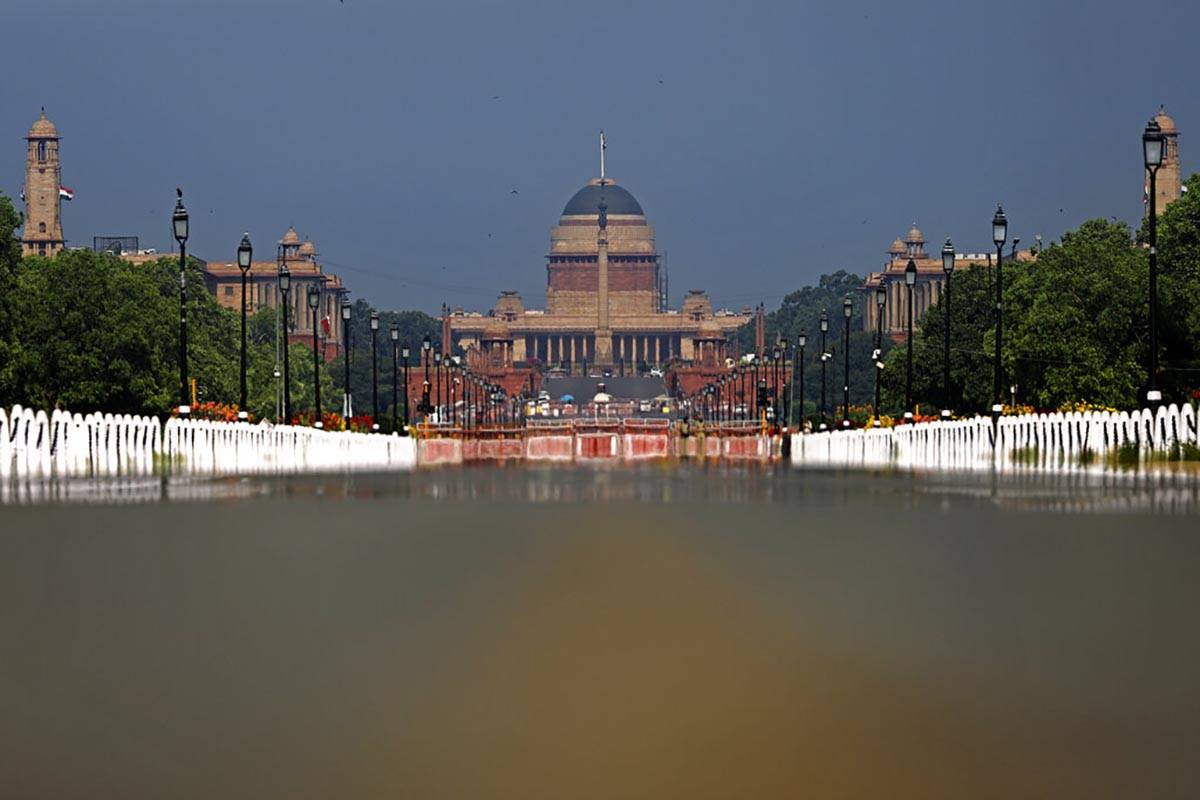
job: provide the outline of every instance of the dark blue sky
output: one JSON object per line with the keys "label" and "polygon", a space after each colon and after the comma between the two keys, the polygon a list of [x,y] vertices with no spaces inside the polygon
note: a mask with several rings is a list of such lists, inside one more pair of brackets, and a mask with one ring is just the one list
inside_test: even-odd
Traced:
{"label": "dark blue sky", "polygon": [[1088,218],[1113,216],[1133,222],[1141,213],[1140,130],[1161,101],[1179,123],[1185,175],[1200,158],[1200,117],[1192,47],[1200,22],[1197,3],[1102,0],[850,2],[399,2],[386,0],[7,0],[1,13],[7,78],[0,125],[10,145],[0,152],[1,188],[14,197],[22,187],[22,138],[43,103],[64,137],[64,182],[78,193],[64,214],[67,237],[79,246],[96,234],[134,234],[165,250],[174,186],[183,186],[192,216],[192,250],[208,260],[230,259],[244,229],[265,255],[290,223],[314,240],[328,268],[341,273],[355,294],[383,307],[437,308],[442,301],[485,309],[500,288],[517,288],[536,307],[543,301],[548,230],[573,191],[597,173],[597,130],[609,133],[608,171],[640,200],[669,259],[673,305],[688,287],[706,287],[719,305],[776,304],[783,293],[838,268],[863,273],[881,264],[888,244],[916,219],[933,243],[951,234],[962,252],[984,249],[996,201],[1004,201],[1015,236],[1054,238]]}

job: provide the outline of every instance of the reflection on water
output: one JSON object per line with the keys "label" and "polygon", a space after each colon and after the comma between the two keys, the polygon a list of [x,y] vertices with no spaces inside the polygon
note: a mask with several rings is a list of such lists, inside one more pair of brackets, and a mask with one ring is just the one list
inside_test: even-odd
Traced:
{"label": "reflection on water", "polygon": [[[935,476],[802,473],[786,470],[651,467],[638,470],[453,470],[356,477],[64,486],[69,499],[145,499],[144,503],[12,503],[0,509],[0,773],[4,796],[162,798],[609,798],[984,797],[1187,798],[1200,796],[1200,629],[1200,532],[1191,515],[1141,512],[1195,510],[1195,489],[1168,481],[953,480]],[[1045,513],[1107,508],[1129,513]]]}
{"label": "reflection on water", "polygon": [[944,503],[993,505],[1005,509],[1078,512],[1190,514],[1200,512],[1200,475],[1178,472],[1120,472],[1017,475],[795,470],[779,465],[747,464],[688,465],[667,464],[609,468],[573,466],[537,467],[477,467],[436,469],[397,473],[207,479],[144,477],[0,482],[0,504],[71,503],[135,503],[319,496],[331,499],[416,498],[446,501],[512,501],[530,503],[844,503],[882,496],[914,503],[935,499]]}

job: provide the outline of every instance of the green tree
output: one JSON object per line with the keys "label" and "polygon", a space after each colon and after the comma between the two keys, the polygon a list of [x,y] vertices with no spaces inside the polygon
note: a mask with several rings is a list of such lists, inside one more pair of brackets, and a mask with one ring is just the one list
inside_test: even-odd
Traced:
{"label": "green tree", "polygon": [[1166,400],[1183,400],[1200,388],[1200,175],[1192,175],[1186,183],[1188,191],[1164,210],[1159,210],[1158,238],[1160,281],[1160,379]]}
{"label": "green tree", "polygon": [[15,232],[22,223],[21,215],[15,210],[9,198],[0,192],[0,405],[9,405],[17,396],[14,374],[14,364],[19,354],[14,336],[16,319],[14,296],[18,280],[21,258],[21,247]]}

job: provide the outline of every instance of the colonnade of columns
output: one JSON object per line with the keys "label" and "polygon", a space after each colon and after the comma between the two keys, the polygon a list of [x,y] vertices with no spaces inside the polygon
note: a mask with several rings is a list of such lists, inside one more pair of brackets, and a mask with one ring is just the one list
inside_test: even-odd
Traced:
{"label": "colonnade of columns", "polygon": [[[889,280],[886,285],[886,299],[883,317],[883,329],[885,333],[907,333],[908,289],[902,280]],[[925,313],[940,300],[943,284],[943,280],[919,281],[913,288],[914,328],[918,326]],[[878,313],[874,290],[867,293],[865,306],[868,311],[866,322],[866,330],[875,331]]]}
{"label": "colonnade of columns", "polygon": [[[586,360],[590,363],[595,361],[595,340],[593,334],[530,334],[525,337],[525,352],[528,359],[535,358],[546,364],[579,363]],[[622,360],[627,364],[642,362],[658,365],[663,364],[673,356],[681,356],[681,344],[679,334],[627,334],[619,333],[612,336],[612,351],[614,361]]]}

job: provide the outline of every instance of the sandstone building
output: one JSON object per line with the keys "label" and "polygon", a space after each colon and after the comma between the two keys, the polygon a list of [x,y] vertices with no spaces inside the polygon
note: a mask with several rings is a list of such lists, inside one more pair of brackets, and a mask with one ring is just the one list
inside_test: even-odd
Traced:
{"label": "sandstone building", "polygon": [[[1178,144],[1178,130],[1174,119],[1166,114],[1164,107],[1160,105],[1158,112],[1154,118],[1165,138],[1162,164],[1157,171],[1156,180],[1156,211],[1161,214],[1167,205],[1180,197],[1182,190],[1182,178]],[[1146,175],[1143,197],[1148,202],[1149,179]]]}
{"label": "sandstone building", "polygon": [[41,115],[33,124],[27,136],[27,160],[23,198],[25,202],[25,222],[22,237],[23,255],[53,256],[64,248],[65,242],[61,220],[61,195],[63,191],[61,181],[60,140],[56,127],[46,116],[43,108]]}
{"label": "sandstone building", "polygon": [[588,182],[568,200],[556,225],[551,228],[546,267],[546,308],[529,310],[516,292],[504,291],[487,314],[449,311],[443,316],[443,339],[460,347],[493,370],[517,364],[555,368],[570,372],[617,366],[625,370],[699,360],[723,349],[726,337],[749,320],[749,316],[714,310],[703,290],[690,290],[679,310],[667,309],[666,288],[654,231],[636,197],[610,177],[605,176],[602,161],[601,176]]}

